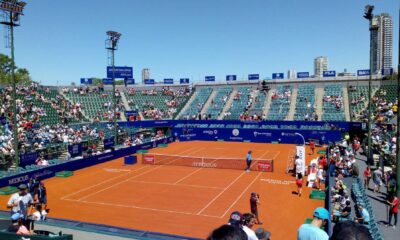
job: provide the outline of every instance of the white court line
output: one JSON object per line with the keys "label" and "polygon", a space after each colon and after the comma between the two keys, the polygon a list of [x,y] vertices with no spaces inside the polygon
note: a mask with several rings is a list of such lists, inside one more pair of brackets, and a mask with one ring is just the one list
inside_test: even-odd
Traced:
{"label": "white court line", "polygon": [[176,186],[192,187],[199,188],[216,189],[222,190],[225,188],[217,187],[208,186],[200,185],[196,185],[184,184],[166,183],[161,182],[143,181],[133,180],[129,180],[129,182],[139,183],[148,184],[157,184],[161,185]]}
{"label": "white court line", "polygon": [[145,166],[138,169],[135,169],[127,173],[122,174],[101,182],[82,189],[76,192],[74,192],[70,194],[66,195],[61,198],[61,200],[65,200],[66,198],[70,197],[79,193],[95,187],[111,181],[118,178],[128,175],[133,172],[140,170],[147,167],[148,166]]}
{"label": "white court line", "polygon": [[176,185],[184,180],[188,178],[194,174],[198,172],[204,168],[200,168],[196,170],[185,176],[174,183],[173,185]]}
{"label": "white court line", "polygon": [[277,156],[282,152],[280,151],[278,151],[274,156],[272,160],[275,160]]}
{"label": "white court line", "polygon": [[270,152],[267,150],[258,158],[262,159],[262,157],[268,153]]}
{"label": "white court line", "polygon": [[[142,207],[131,205],[127,205],[111,203],[95,202],[89,201],[75,200],[67,199],[65,200],[72,201],[81,203],[92,204],[96,204],[106,206],[113,206],[126,208],[130,208],[137,209],[154,211],[171,213],[178,214],[182,214],[189,215],[198,216],[198,214],[190,213],[191,212],[177,211],[169,210],[152,208]],[[201,216],[217,218],[219,218],[218,216],[206,215],[199,215]]]}
{"label": "white court line", "polygon": [[222,218],[228,213],[228,212],[239,200],[248,190],[261,175],[263,173],[261,172],[259,173],[258,173],[256,177],[253,180],[243,191],[237,198],[229,207],[222,216],[219,217]]}
{"label": "white court line", "polygon": [[245,174],[247,172],[242,172],[237,178],[226,187],[213,199],[202,209],[196,214],[199,215],[206,209],[216,200],[229,188],[235,183],[237,182],[239,178]]}
{"label": "white court line", "polygon": [[[98,191],[92,193],[88,195],[84,196],[77,200],[82,200],[99,193],[109,189],[113,187],[117,186],[130,180],[143,175],[147,173],[155,170],[166,165],[159,165],[159,166],[152,168],[149,170],[141,173],[137,175],[131,177],[123,181],[121,181],[106,188],[101,189]],[[189,148],[191,149],[186,150],[181,153],[182,154],[193,148]],[[173,161],[175,161],[174,159]]]}

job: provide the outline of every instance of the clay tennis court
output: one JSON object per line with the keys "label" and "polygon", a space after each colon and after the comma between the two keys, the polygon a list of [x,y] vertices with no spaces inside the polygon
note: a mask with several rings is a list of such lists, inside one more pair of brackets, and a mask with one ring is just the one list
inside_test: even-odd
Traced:
{"label": "clay tennis court", "polygon": [[[74,172],[74,176],[67,178],[54,178],[44,181],[47,187],[49,207],[51,211],[49,216],[59,218],[89,222],[136,229],[194,237],[205,238],[211,230],[227,222],[231,211],[249,212],[249,197],[251,192],[259,192],[262,204],[259,206],[260,218],[264,222],[263,227],[272,232],[272,239],[295,239],[298,228],[317,206],[323,206],[324,202],[307,198],[310,190],[304,186],[302,198],[291,193],[296,190],[293,177],[285,173],[289,154],[294,151],[296,145],[228,142],[210,142],[194,141],[172,143],[166,148],[157,148],[150,151],[152,153],[177,155],[197,157],[234,158],[244,159],[248,150],[253,150],[253,158],[274,160],[274,172],[264,172],[252,171],[248,173],[242,170],[191,167],[168,165],[154,165],[142,164],[140,155],[136,165],[124,165],[122,158]],[[1,196],[1,208],[5,209],[8,196]],[[306,148],[307,163],[318,155],[311,156]]]}

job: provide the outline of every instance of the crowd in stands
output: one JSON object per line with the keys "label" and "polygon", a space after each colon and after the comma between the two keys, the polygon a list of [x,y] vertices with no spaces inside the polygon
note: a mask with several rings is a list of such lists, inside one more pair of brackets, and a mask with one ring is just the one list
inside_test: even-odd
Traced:
{"label": "crowd in stands", "polygon": [[335,106],[336,110],[338,110],[338,111],[343,108],[343,97],[339,95],[327,95],[323,97],[323,101],[326,103],[329,103]]}

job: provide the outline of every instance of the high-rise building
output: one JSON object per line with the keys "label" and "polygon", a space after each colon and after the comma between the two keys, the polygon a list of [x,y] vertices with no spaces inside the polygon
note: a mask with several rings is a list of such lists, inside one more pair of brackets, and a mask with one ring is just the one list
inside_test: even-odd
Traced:
{"label": "high-rise building", "polygon": [[150,79],[150,69],[146,68],[142,69],[142,83],[143,83],[145,79]]}
{"label": "high-rise building", "polygon": [[323,71],[327,71],[328,69],[328,58],[323,56],[320,56],[314,59],[314,76],[317,77],[322,77],[323,75]]}
{"label": "high-rise building", "polygon": [[287,78],[290,79],[296,79],[297,78],[297,74],[296,70],[288,70]]}
{"label": "high-rise building", "polygon": [[386,13],[382,13],[382,14],[374,16],[371,27],[376,29],[378,29],[372,32],[371,46],[372,54],[372,72],[377,73],[384,69],[388,69],[392,68],[393,46],[393,26],[392,17]]}

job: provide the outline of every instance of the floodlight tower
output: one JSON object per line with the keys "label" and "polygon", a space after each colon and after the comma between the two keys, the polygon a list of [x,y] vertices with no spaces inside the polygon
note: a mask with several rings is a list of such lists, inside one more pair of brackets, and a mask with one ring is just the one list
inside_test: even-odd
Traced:
{"label": "floodlight tower", "polygon": [[366,5],[365,8],[364,16],[363,17],[369,21],[370,41],[370,61],[369,66],[370,64],[370,70],[368,86],[368,99],[369,97],[368,106],[368,143],[367,162],[372,165],[373,161],[372,149],[371,144],[372,146],[371,139],[371,124],[372,104],[371,87],[372,77],[373,71],[372,73],[373,58],[372,54],[374,53],[372,52],[373,46],[373,39],[374,33],[378,30],[378,26],[377,24],[373,22],[374,15],[373,14],[374,6],[372,5]]}
{"label": "floodlight tower", "polygon": [[10,70],[12,89],[12,98],[13,116],[12,120],[13,130],[13,145],[15,153],[14,160],[14,166],[17,168],[19,165],[19,157],[18,134],[17,120],[16,113],[17,115],[16,98],[16,89],[15,68],[14,45],[14,27],[20,26],[20,16],[23,15],[23,10],[27,3],[17,0],[0,0],[0,10],[3,17],[0,23],[6,26],[7,30],[6,37],[6,47],[11,48],[11,72]]}
{"label": "floodlight tower", "polygon": [[106,33],[108,37],[106,40],[106,48],[111,56],[112,75],[113,95],[113,115],[114,135],[115,133],[114,139],[115,145],[117,145],[118,135],[117,127],[116,110],[116,105],[115,84],[115,52],[118,48],[118,42],[122,34],[114,31],[107,31]]}

